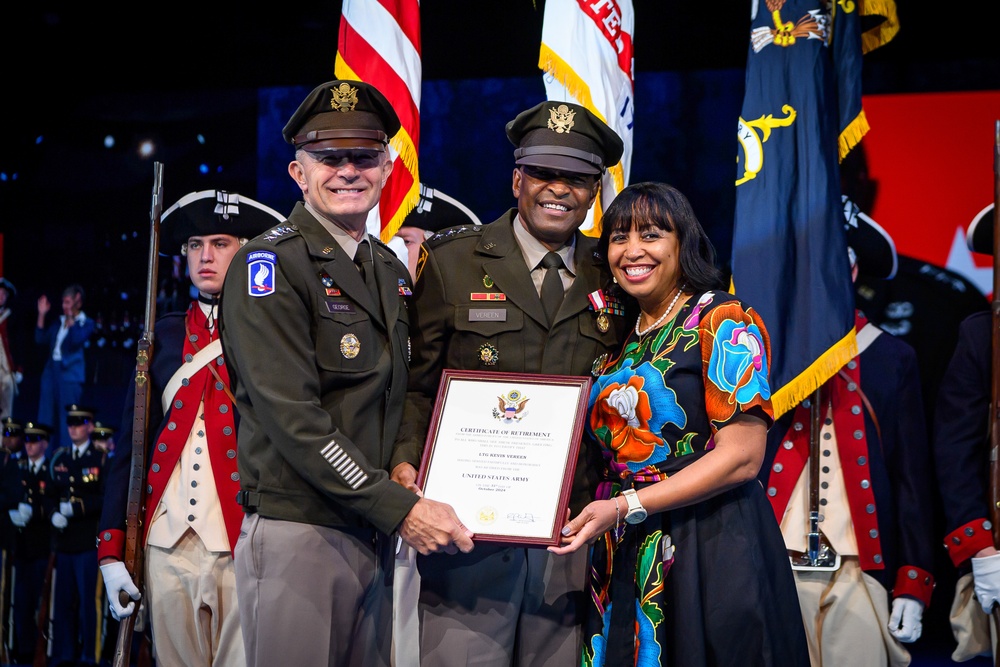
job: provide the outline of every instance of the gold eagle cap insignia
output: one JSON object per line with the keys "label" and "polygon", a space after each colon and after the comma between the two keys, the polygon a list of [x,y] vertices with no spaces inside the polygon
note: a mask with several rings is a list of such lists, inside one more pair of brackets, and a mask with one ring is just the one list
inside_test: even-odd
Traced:
{"label": "gold eagle cap insignia", "polygon": [[331,89],[332,96],[331,101],[331,107],[335,110],[343,112],[353,111],[358,102],[357,92],[357,88],[353,87],[346,83],[342,83],[338,86]]}
{"label": "gold eagle cap insignia", "polygon": [[549,109],[550,117],[547,123],[547,128],[558,133],[569,133],[574,124],[575,111],[571,110],[567,105],[563,104]]}

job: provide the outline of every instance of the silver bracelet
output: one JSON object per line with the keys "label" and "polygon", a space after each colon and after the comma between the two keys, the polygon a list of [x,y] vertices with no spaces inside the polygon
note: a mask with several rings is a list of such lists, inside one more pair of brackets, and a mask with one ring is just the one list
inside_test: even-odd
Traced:
{"label": "silver bracelet", "polygon": [[614,496],[614,500],[616,507],[616,519],[615,530],[617,531],[621,525],[620,508],[619,504],[617,501],[620,496],[620,493],[619,496]]}

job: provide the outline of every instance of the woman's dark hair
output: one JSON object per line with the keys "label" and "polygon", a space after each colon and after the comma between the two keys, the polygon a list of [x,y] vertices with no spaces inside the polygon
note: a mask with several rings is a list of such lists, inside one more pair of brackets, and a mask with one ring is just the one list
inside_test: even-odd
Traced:
{"label": "woman's dark hair", "polygon": [[639,230],[656,228],[676,233],[680,248],[679,259],[682,279],[686,284],[685,291],[689,293],[713,289],[725,289],[723,274],[715,265],[715,249],[695,215],[686,197],[675,188],[664,183],[644,182],[630,185],[622,190],[604,213],[602,221],[602,232],[596,250],[606,263],[611,233],[630,231],[634,226]]}

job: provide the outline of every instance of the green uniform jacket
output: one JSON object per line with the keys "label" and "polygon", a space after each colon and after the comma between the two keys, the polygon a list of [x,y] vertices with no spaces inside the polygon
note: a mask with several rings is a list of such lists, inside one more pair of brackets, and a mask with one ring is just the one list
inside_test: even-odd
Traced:
{"label": "green uniform jacket", "polygon": [[374,265],[382,303],[376,304],[352,260],[300,201],[287,221],[251,241],[236,254],[227,273],[220,321],[221,337],[239,411],[238,464],[241,486],[263,517],[335,527],[375,527],[385,533],[392,533],[419,498],[388,478],[402,412],[407,382],[410,282],[406,268],[387,247],[370,237],[375,256]]}
{"label": "green uniform jacket", "polygon": [[[596,240],[576,232],[575,262],[576,278],[566,294],[551,330],[525,260],[512,230],[517,210],[512,209],[492,224],[449,228],[425,242],[426,255],[414,289],[414,307],[410,314],[414,332],[410,387],[400,440],[408,460],[418,467],[429,424],[432,405],[443,368],[457,369],[580,376],[591,375],[596,357],[618,352],[626,326],[623,316],[595,311],[587,295],[606,286],[610,278],[603,262],[594,258]],[[583,440],[570,504],[574,515],[593,498],[599,467],[592,458],[597,454]],[[505,300],[473,300],[473,293],[501,293]],[[499,311],[500,318],[484,319],[482,311]]]}

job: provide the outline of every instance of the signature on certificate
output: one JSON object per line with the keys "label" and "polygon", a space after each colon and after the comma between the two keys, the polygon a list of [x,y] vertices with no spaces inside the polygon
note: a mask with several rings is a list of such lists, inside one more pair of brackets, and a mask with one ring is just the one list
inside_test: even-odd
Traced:
{"label": "signature on certificate", "polygon": [[507,517],[509,521],[516,523],[533,523],[536,521],[536,517],[530,513],[510,513]]}

